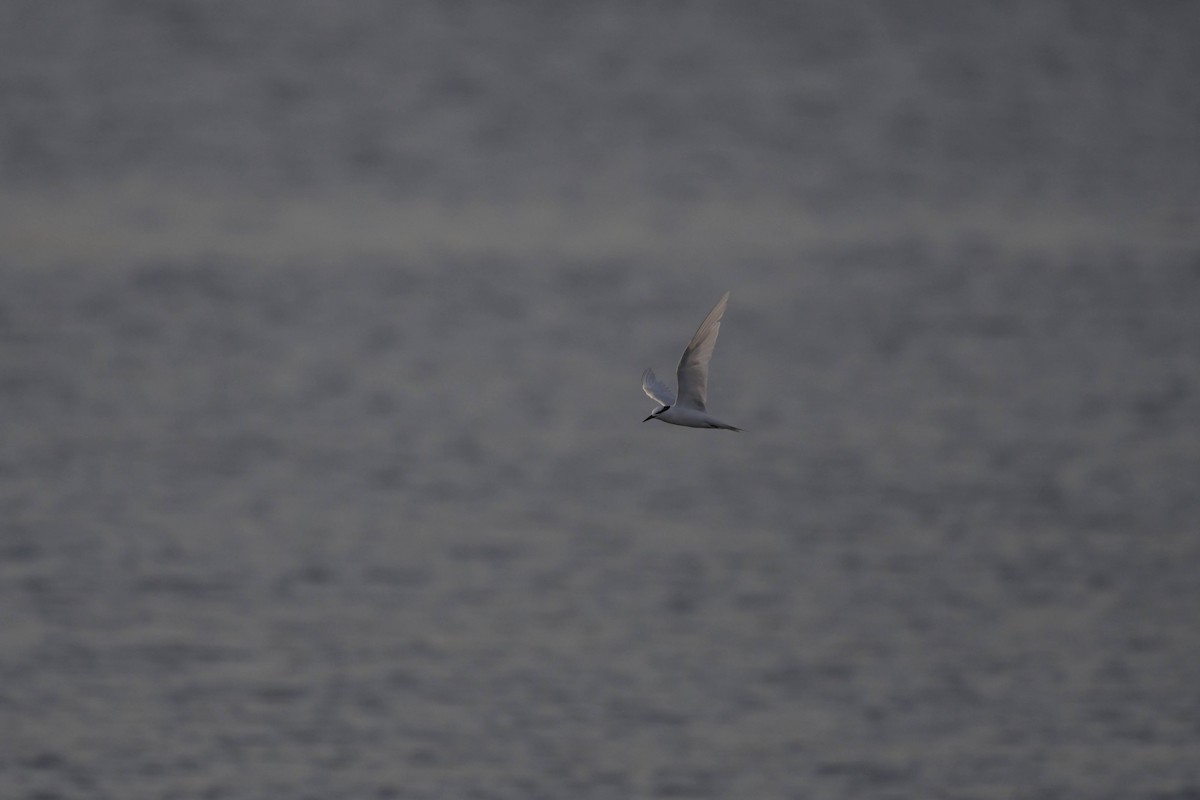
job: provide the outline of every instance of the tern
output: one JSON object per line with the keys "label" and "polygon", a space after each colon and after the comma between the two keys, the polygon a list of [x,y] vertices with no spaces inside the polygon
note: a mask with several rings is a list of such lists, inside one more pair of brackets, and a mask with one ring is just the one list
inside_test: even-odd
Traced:
{"label": "tern", "polygon": [[729,296],[727,291],[707,315],[688,344],[677,366],[678,401],[669,388],[656,377],[652,369],[646,369],[642,377],[642,386],[645,393],[660,405],[643,422],[655,419],[675,425],[698,428],[712,428],[736,431],[743,430],[712,418],[706,411],[708,368]]}

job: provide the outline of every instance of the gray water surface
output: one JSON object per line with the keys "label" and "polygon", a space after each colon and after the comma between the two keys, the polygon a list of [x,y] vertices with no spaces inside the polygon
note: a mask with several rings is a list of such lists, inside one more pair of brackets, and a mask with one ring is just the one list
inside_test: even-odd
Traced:
{"label": "gray water surface", "polygon": [[[1200,137],[1200,17],[1189,4],[1007,4],[996,9],[948,4],[655,5],[231,4],[73,2],[4,6],[0,50],[0,342],[0,796],[16,798],[1194,798],[1200,795],[1200,493]],[[653,406],[637,385],[646,365],[666,376],[702,315],[727,288],[733,293],[712,364],[709,408],[747,433],[705,432],[640,421]]]}

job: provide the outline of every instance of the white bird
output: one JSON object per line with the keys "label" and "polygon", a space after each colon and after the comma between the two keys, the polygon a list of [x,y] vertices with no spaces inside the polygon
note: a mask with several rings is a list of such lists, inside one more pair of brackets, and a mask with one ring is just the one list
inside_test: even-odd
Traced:
{"label": "white bird", "polygon": [[705,318],[688,344],[677,367],[678,401],[667,386],[656,377],[652,369],[646,369],[642,377],[643,391],[660,405],[643,422],[653,419],[676,425],[698,428],[715,428],[737,431],[741,429],[716,420],[707,413],[706,406],[708,367],[717,338],[721,321],[729,296],[727,291]]}

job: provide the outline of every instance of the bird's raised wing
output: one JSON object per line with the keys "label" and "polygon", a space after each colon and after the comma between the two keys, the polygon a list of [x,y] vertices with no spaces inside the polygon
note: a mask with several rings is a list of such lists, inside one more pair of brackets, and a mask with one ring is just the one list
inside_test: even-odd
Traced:
{"label": "bird's raised wing", "polygon": [[721,321],[730,293],[726,292],[709,313],[699,327],[689,343],[682,356],[677,369],[679,404],[705,411],[706,406],[708,366],[717,338]]}
{"label": "bird's raised wing", "polygon": [[642,387],[644,392],[651,398],[663,406],[671,406],[675,404],[675,398],[672,391],[656,377],[652,369],[647,368],[644,372],[642,378]]}

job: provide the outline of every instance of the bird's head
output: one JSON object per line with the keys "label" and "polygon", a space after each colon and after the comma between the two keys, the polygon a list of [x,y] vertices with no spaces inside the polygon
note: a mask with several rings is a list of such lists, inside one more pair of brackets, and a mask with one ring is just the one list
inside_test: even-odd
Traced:
{"label": "bird's head", "polygon": [[651,414],[643,420],[643,422],[648,421],[660,415],[669,409],[672,406],[662,406],[651,412]]}

